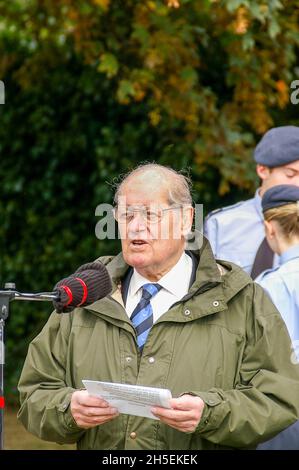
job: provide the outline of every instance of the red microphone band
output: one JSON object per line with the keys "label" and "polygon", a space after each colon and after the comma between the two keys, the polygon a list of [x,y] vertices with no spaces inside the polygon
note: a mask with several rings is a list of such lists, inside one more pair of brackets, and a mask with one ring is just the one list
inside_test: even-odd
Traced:
{"label": "red microphone band", "polygon": [[64,289],[69,298],[69,299],[66,305],[67,306],[71,303],[73,299],[73,295],[71,289],[67,286],[61,285],[63,286],[59,286],[59,287]]}
{"label": "red microphone band", "polygon": [[0,409],[3,409],[5,406],[5,401],[4,397],[0,397]]}
{"label": "red microphone band", "polygon": [[86,299],[87,299],[88,289],[85,283],[82,279],[77,277],[78,278],[74,278],[80,282],[83,288],[83,297],[81,303],[80,303],[77,305],[78,307],[85,303]]}

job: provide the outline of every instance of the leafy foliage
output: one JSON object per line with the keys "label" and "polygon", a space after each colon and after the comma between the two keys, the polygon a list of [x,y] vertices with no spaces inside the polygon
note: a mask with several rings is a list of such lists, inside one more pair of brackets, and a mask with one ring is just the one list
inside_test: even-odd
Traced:
{"label": "leafy foliage", "polygon": [[[67,275],[79,265],[100,255],[118,251],[118,242],[97,241],[94,232],[96,222],[95,209],[99,203],[112,201],[113,190],[108,182],[142,161],[157,161],[179,169],[190,168],[194,182],[194,197],[209,209],[248,195],[255,188],[256,180],[251,152],[257,140],[271,126],[298,122],[298,108],[289,104],[290,82],[298,77],[299,1],[259,0],[147,0],[140,2],[129,0],[11,0],[0,4],[0,77],[6,85],[6,104],[0,108],[0,285],[12,279],[20,290],[48,291],[60,277]],[[41,328],[51,307],[14,302],[7,328],[7,375],[9,390],[15,389],[29,339]]]}

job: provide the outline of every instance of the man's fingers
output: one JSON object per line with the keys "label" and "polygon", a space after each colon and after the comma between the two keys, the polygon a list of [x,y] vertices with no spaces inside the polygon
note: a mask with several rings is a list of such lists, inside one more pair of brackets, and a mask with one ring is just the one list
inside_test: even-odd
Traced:
{"label": "man's fingers", "polygon": [[89,407],[109,407],[109,403],[107,402],[103,399],[98,398],[94,397],[89,397],[89,399],[85,402],[79,404]]}
{"label": "man's fingers", "polygon": [[194,412],[192,411],[186,411],[167,409],[160,407],[156,407],[152,409],[152,413],[156,416],[160,418],[164,418],[168,420],[173,420],[177,422],[182,422],[194,419]]}
{"label": "man's fingers", "polygon": [[83,414],[82,415],[91,417],[98,416],[108,415],[112,414],[117,413],[117,409],[107,406],[109,407],[94,407],[86,406],[81,405],[78,409],[79,413]]}
{"label": "man's fingers", "polygon": [[108,407],[109,405],[106,400],[102,399],[104,398],[92,396],[88,394],[87,390],[78,390],[73,393],[71,403],[85,406],[96,407]]}
{"label": "man's fingers", "polygon": [[72,415],[78,426],[86,429],[91,428],[109,421],[117,417],[119,414],[118,410],[110,405],[104,400],[98,397],[90,396],[87,391],[81,391],[81,390],[73,393],[71,400],[71,411]]}
{"label": "man's fingers", "polygon": [[116,413],[112,413],[114,414],[95,416],[90,417],[86,416],[81,416],[81,421],[83,421],[89,424],[94,424],[92,425],[99,424],[100,424],[106,421],[108,421],[115,417],[116,417],[120,414]]}
{"label": "man's fingers", "polygon": [[190,432],[194,431],[200,420],[202,413],[204,403],[200,397],[195,397],[187,394],[183,396],[175,399],[170,400],[171,409],[167,409],[162,407],[153,407],[152,410],[153,414],[157,417],[164,423],[181,431],[186,432]]}
{"label": "man's fingers", "polygon": [[197,407],[201,407],[203,404],[203,402],[201,398],[186,394],[178,398],[174,398],[170,400],[170,404],[171,408],[175,409],[188,410],[192,410]]}
{"label": "man's fingers", "polygon": [[[185,397],[182,397],[178,398],[174,398],[169,400],[169,401],[171,408],[176,409],[181,409],[188,410],[188,403]],[[192,406],[190,406],[190,409],[194,407],[194,402]]]}
{"label": "man's fingers", "polygon": [[98,397],[89,396],[85,396],[83,397],[79,397],[78,401],[77,399],[78,404],[83,406],[90,407],[109,407],[109,403],[103,399]]}
{"label": "man's fingers", "polygon": [[113,416],[109,415],[111,416],[94,417],[88,418],[90,417],[82,417],[77,419],[77,421],[76,421],[79,427],[88,428],[95,427],[95,426],[103,424],[112,420],[113,419],[115,419],[118,415]]}
{"label": "man's fingers", "polygon": [[[110,407],[108,408],[97,408],[97,415],[88,415],[83,413],[79,413],[75,415],[75,419],[78,426],[85,428],[89,428],[97,426],[105,423],[111,420],[116,418],[119,414],[118,409]],[[88,408],[84,408],[85,412],[90,410]]]}
{"label": "man's fingers", "polygon": [[81,407],[82,411],[81,413],[83,416],[92,417],[90,418],[97,417],[110,416],[114,414],[119,414],[117,409],[112,407],[104,408],[99,407],[95,408],[89,407]]}

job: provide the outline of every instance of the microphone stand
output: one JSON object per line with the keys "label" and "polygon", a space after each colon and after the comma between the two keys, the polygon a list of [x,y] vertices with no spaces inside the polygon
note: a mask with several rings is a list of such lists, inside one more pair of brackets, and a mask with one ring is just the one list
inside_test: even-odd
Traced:
{"label": "microphone stand", "polygon": [[0,450],[4,450],[4,408],[5,404],[4,399],[4,366],[5,360],[4,333],[5,321],[9,315],[9,305],[11,301],[16,300],[48,301],[55,301],[59,300],[59,296],[56,292],[51,293],[47,292],[41,293],[21,293],[17,291],[14,283],[6,283],[4,289],[6,290],[0,290]]}

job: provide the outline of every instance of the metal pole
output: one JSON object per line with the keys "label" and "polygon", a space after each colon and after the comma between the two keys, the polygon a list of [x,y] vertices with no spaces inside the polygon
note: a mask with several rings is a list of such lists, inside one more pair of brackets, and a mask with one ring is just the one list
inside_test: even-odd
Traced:
{"label": "metal pole", "polygon": [[4,366],[5,360],[4,333],[5,321],[9,315],[9,305],[10,301],[15,300],[25,300],[48,301],[58,300],[58,293],[39,293],[35,294],[29,293],[20,293],[15,290],[15,286],[12,282],[5,285],[5,290],[0,290],[0,450],[4,450],[4,403]]}
{"label": "metal pole", "polygon": [[52,293],[48,292],[40,293],[21,293],[14,290],[7,290],[1,291],[0,289],[0,298],[9,296],[10,297],[10,301],[15,300],[21,300],[28,301],[26,300],[39,301],[52,301],[59,300],[59,294],[54,292]]}
{"label": "metal pole", "polygon": [[0,318],[0,450],[4,450],[4,320]]}

